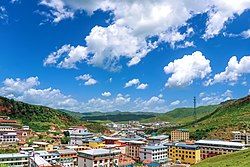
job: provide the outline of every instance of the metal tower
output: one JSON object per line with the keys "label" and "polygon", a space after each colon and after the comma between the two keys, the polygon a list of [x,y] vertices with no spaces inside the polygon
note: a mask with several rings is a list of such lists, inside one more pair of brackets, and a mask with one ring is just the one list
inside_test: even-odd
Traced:
{"label": "metal tower", "polygon": [[193,113],[195,120],[197,120],[196,109],[196,97],[194,95],[193,103],[194,107],[193,105],[194,109],[193,107],[194,110]]}

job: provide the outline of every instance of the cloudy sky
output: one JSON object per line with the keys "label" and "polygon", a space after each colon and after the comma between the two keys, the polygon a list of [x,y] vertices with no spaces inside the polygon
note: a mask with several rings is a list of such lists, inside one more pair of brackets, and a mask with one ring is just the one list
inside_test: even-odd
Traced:
{"label": "cloudy sky", "polygon": [[250,0],[175,0],[147,0],[143,1],[137,0],[116,1],[109,0],[0,0],[0,95],[35,104],[40,104],[56,108],[61,108],[84,112],[89,111],[111,111],[115,110],[165,112],[177,107],[192,106],[192,100],[195,95],[199,105],[215,104],[229,99],[243,97],[250,93]]}

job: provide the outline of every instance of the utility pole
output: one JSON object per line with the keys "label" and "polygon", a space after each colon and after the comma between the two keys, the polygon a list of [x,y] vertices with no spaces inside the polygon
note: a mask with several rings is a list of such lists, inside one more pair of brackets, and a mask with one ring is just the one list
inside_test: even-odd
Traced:
{"label": "utility pole", "polygon": [[193,101],[194,109],[193,107],[194,111],[193,112],[195,120],[197,120],[196,109],[196,99],[195,95]]}

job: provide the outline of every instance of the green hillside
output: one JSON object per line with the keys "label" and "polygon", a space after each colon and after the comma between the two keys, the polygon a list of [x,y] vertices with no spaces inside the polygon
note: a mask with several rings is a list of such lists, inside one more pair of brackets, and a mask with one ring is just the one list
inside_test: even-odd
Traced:
{"label": "green hillside", "polygon": [[217,156],[215,157],[209,158],[191,167],[249,167],[250,165],[250,149],[246,149],[248,150],[245,150],[229,154]]}
{"label": "green hillside", "polygon": [[21,124],[25,125],[29,125],[33,130],[40,131],[44,131],[48,130],[52,126],[54,126],[60,128],[65,128],[65,127],[78,124],[80,121],[67,114],[51,108],[37,105],[33,105],[13,100],[14,99],[9,99],[2,97],[0,97],[0,115],[3,115],[8,116],[12,119],[14,119],[18,120]]}
{"label": "green hillside", "polygon": [[[156,116],[156,117],[144,120],[142,121],[145,122],[160,121],[164,121],[181,124],[189,122],[192,122],[194,119],[194,109],[192,108],[178,108],[164,114]],[[219,105],[210,105],[208,106],[203,106],[197,107],[196,111],[197,115],[196,113],[197,118],[200,118],[212,112],[217,109]]]}
{"label": "green hillside", "polygon": [[[226,139],[230,139],[231,137],[231,131],[234,130],[249,130],[250,128],[250,96],[249,96],[236,100],[232,100],[222,103],[218,108],[206,115],[202,117],[197,119],[196,121],[188,122],[185,123],[175,128],[186,128],[190,129],[191,133],[191,137],[195,139],[208,138]],[[167,132],[171,129],[160,129],[161,133],[163,131]]]}

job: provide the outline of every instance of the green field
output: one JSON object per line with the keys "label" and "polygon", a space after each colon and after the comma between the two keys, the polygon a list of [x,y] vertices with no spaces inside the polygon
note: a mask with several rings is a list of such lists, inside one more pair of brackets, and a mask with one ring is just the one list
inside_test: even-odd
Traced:
{"label": "green field", "polygon": [[206,159],[203,161],[191,167],[249,167],[250,165],[250,149],[248,149],[246,150],[237,152],[225,155],[222,155]]}

